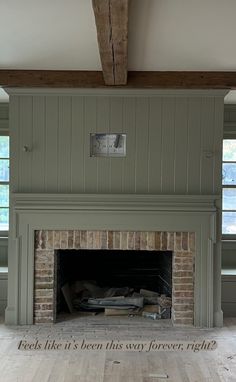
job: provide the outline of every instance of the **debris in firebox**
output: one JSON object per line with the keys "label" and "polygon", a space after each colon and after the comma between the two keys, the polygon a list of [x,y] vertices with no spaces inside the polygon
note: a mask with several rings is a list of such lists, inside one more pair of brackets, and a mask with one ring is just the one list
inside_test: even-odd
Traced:
{"label": "debris in firebox", "polygon": [[149,312],[144,310],[142,313],[142,316],[146,318],[150,318],[154,320],[158,319],[169,318],[170,318],[169,316],[169,312],[167,312],[167,309],[169,308],[162,308],[159,313],[155,312]]}
{"label": "debris in firebox", "polygon": [[143,298],[141,297],[137,298],[120,296],[121,297],[100,298],[102,299],[94,298],[89,298],[87,302],[88,306],[108,308],[109,307],[114,307],[118,309],[123,309],[142,308],[143,306]]}
{"label": "debris in firebox", "polygon": [[126,297],[130,295],[133,291],[133,289],[128,287],[116,288],[112,287],[114,288],[110,288],[104,293],[104,297],[109,297],[122,296]]}
{"label": "debris in firebox", "polygon": [[138,308],[134,309],[125,309],[109,308],[105,308],[105,315],[108,316],[126,316],[137,315],[141,315],[142,311],[143,310]]}
{"label": "debris in firebox", "polygon": [[156,313],[160,314],[162,310],[161,306],[159,305],[145,305],[143,309],[143,312]]}
{"label": "debris in firebox", "polygon": [[157,313],[153,313],[144,311],[142,314],[143,317],[148,318],[155,320],[161,318],[159,314]]}
{"label": "debris in firebox", "polygon": [[144,289],[140,289],[140,294],[145,297],[152,297],[156,296],[157,297],[161,295],[157,292]]}
{"label": "debris in firebox", "polygon": [[145,289],[140,289],[140,296],[141,294],[144,298],[144,304],[150,305],[157,304],[158,304],[158,299],[160,296],[160,294],[154,291],[150,291]]}
{"label": "debris in firebox", "polygon": [[[171,298],[164,294],[161,294],[157,292],[143,288],[138,291],[131,287],[123,286],[125,287],[118,287],[100,286],[93,280],[82,280],[80,281],[76,281],[70,286],[72,304],[74,309],[84,312],[96,313],[103,312],[107,316],[121,316],[142,315],[149,318],[155,319],[170,318],[171,312]],[[68,284],[67,286],[67,293],[68,291]]]}
{"label": "debris in firebox", "polygon": [[158,304],[163,307],[168,308],[166,307],[171,307],[172,303],[172,302],[171,298],[166,296],[167,295],[162,294],[159,298],[158,296]]}

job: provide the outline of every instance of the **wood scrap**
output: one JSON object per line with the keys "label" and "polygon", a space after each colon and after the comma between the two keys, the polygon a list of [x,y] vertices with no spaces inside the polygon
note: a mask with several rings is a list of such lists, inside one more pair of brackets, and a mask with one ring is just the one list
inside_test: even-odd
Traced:
{"label": "wood scrap", "polygon": [[157,297],[161,295],[157,292],[144,289],[140,289],[140,294],[145,297],[151,297],[155,296]]}
{"label": "wood scrap", "polygon": [[160,314],[162,309],[160,305],[145,305],[143,309],[143,312],[157,313]]}
{"label": "wood scrap", "polygon": [[108,316],[122,316],[137,315],[141,315],[141,311],[142,312],[139,308],[135,309],[119,309],[109,308],[105,308],[105,315]]}
{"label": "wood scrap", "polygon": [[112,307],[116,307],[117,309],[122,308],[127,309],[138,308],[142,308],[143,306],[143,297],[136,298],[130,297],[117,298],[112,297],[114,298],[100,298],[102,299],[96,298],[98,299],[90,298],[88,299],[87,304],[91,306],[103,307],[106,308],[112,306]]}

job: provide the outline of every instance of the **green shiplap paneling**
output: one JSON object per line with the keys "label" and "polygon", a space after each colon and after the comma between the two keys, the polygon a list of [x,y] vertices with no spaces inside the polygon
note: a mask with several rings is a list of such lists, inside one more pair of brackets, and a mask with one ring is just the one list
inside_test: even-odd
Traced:
{"label": "green shiplap paneling", "polygon": [[136,193],[148,193],[148,164],[149,154],[148,156],[149,149],[148,145],[149,141],[148,137],[149,133],[149,97],[141,97],[136,99],[136,137],[135,144],[136,148],[135,157],[136,164],[135,169],[135,189]]}
{"label": "green shiplap paneling", "polygon": [[72,110],[71,108],[72,115],[71,148],[71,185],[73,192],[83,192],[84,188],[84,152],[85,148],[84,141],[85,137],[84,126],[84,99],[81,97],[72,97]]}
{"label": "green shiplap paneling", "polygon": [[21,165],[20,160],[19,146],[20,136],[19,120],[20,108],[20,98],[16,96],[11,96],[10,100],[9,111],[9,124],[12,126],[10,134],[10,158],[15,158],[15,160],[11,160],[10,165],[10,188],[11,192],[16,192],[20,190],[19,183],[19,174]]}
{"label": "green shiplap paneling", "polygon": [[[45,143],[44,141],[45,149],[45,167],[44,171],[45,177],[45,191],[50,193],[53,189],[58,192],[58,136],[59,114],[59,97],[52,96],[50,97],[45,97]],[[43,150],[43,147],[40,148]]]}
{"label": "green shiplap paneling", "polygon": [[174,165],[174,192],[178,194],[187,194],[188,170],[188,99],[183,97],[183,98],[176,99],[175,118],[175,145],[174,150],[175,154]]}
{"label": "green shiplap paneling", "polygon": [[149,177],[149,193],[161,193],[161,186],[162,186],[161,182],[162,166],[162,136],[163,132],[162,125],[162,109],[163,101],[161,98],[153,99],[151,98],[149,102],[149,137],[148,148],[149,146],[148,155],[148,159],[149,169],[148,167],[149,174],[148,179]]}
{"label": "green shiplap paneling", "polygon": [[214,133],[215,125],[214,127],[215,107],[215,100],[211,98],[202,98],[201,125],[201,193],[206,194],[213,193],[214,186],[213,181],[214,183],[214,173],[213,169],[215,152],[214,154]]}
{"label": "green shiplap paneling", "polygon": [[[32,139],[33,137],[33,97],[31,96],[20,97],[19,124],[19,130],[18,153],[19,157],[15,159],[15,152],[13,152],[13,157],[10,161],[14,163],[14,160],[19,161],[19,168],[18,166],[19,174],[19,190],[16,191],[27,192],[32,192],[32,172],[37,169],[33,169],[32,157],[34,148]],[[30,150],[28,151],[24,151],[24,146]],[[43,148],[40,149],[43,150]]]}
{"label": "green shiplap paneling", "polygon": [[66,97],[59,97],[59,113],[58,136],[58,192],[72,192],[71,185],[71,155],[72,133],[72,125],[71,104],[72,98],[64,96]]}
{"label": "green shiplap paneling", "polygon": [[136,110],[135,106],[136,102],[134,98],[124,98],[123,111],[123,131],[127,134],[126,139],[126,156],[123,161],[123,193],[135,193],[135,166],[136,154],[135,156],[136,148]]}
{"label": "green shiplap paneling", "polygon": [[[110,193],[122,193],[123,187],[123,166],[125,159],[123,158],[111,158],[110,175]],[[123,133],[123,96],[118,98],[111,98],[110,109],[110,128],[111,132],[119,133]]]}
{"label": "green shiplap paneling", "polygon": [[32,189],[31,187],[32,192],[43,192],[45,189],[45,169],[47,164],[45,160],[46,141],[45,138],[45,97],[37,96],[33,97],[32,104],[32,145],[31,150],[29,154],[32,158]]}
{"label": "green shiplap paneling", "polygon": [[[84,102],[85,103],[84,110],[84,132],[85,132],[83,145],[84,155],[84,186],[82,192],[90,193],[97,192],[97,158],[90,158],[90,133],[95,133],[97,126],[97,97],[85,97]],[[78,147],[78,148],[79,151],[82,148]]]}
{"label": "green shiplap paneling", "polygon": [[213,142],[214,142],[213,148],[214,152],[213,177],[213,193],[217,194],[215,193],[221,194],[222,186],[222,153],[223,135],[223,131],[222,127],[223,123],[223,110],[224,106],[219,98],[215,98],[214,132]]}
{"label": "green shiplap paneling", "polygon": [[[202,94],[198,96],[138,96],[64,95],[16,96],[12,97],[12,146],[14,154],[11,168],[13,179],[12,190],[19,192],[102,193],[201,194],[210,194],[219,191],[219,176],[220,172],[223,104],[221,97],[204,97]],[[125,158],[90,158],[90,134],[95,132],[127,133],[127,154]],[[213,158],[206,158],[204,152],[213,152]],[[28,154],[22,150],[25,145],[32,149]]]}
{"label": "green shiplap paneling", "polygon": [[[94,178],[94,182],[95,192],[103,193],[104,192],[110,192],[110,180],[111,162],[109,158],[104,158],[92,158],[91,160],[96,164],[97,168],[97,172]],[[96,132],[101,133],[109,133],[110,129],[110,122],[111,106],[109,97],[102,97],[97,99],[97,103],[96,126]]]}
{"label": "green shiplap paneling", "polygon": [[187,189],[188,194],[197,194],[201,193],[201,140],[201,124],[202,120],[201,117],[202,103],[202,99],[193,97],[188,100],[188,166]]}
{"label": "green shiplap paneling", "polygon": [[161,147],[162,153],[162,171],[161,175],[162,177],[161,181],[162,189],[162,193],[167,194],[174,194],[174,173],[175,137],[176,133],[175,132],[175,117],[176,103],[176,99],[171,97],[172,98],[167,98],[163,100],[162,121],[162,149]]}

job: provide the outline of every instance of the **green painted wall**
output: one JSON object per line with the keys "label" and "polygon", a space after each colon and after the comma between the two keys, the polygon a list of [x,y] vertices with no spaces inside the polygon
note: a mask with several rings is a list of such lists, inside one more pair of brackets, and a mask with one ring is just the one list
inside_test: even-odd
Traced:
{"label": "green painted wall", "polygon": [[[137,150],[141,143],[151,149],[149,161],[149,173],[142,178],[146,181],[145,191],[149,183],[149,192],[167,189],[169,179],[163,175],[164,179],[161,183],[161,168],[170,166],[172,173],[178,174],[171,186],[178,193],[185,193],[187,189],[187,157],[192,155],[192,150],[185,151],[191,141],[190,136],[193,132],[189,124],[189,111],[201,102],[202,106],[211,105],[210,110],[207,114],[209,119],[214,120],[214,114],[213,109],[215,100],[211,98],[204,100],[198,97],[194,99],[182,98],[177,101],[173,98],[167,98],[164,103],[162,98],[144,98],[138,100],[129,97],[125,100],[93,97],[89,99],[82,97],[60,97],[50,96],[33,98],[24,96],[23,100],[18,97],[13,97],[13,109],[19,108],[17,112],[20,121],[16,121],[15,141],[19,135],[22,140],[16,144],[17,152],[24,162],[27,161],[31,170],[26,179],[31,181],[27,188],[22,185],[16,173],[16,188],[21,185],[21,189],[45,190],[49,192],[59,188],[59,181],[63,174],[61,169],[60,173],[56,162],[58,153],[64,158],[67,150],[63,153],[63,144],[57,145],[62,138],[60,132],[63,128],[63,123],[59,121],[59,105],[63,106],[60,112],[60,116],[65,115],[66,109],[71,105],[71,112],[66,115],[72,121],[64,130],[68,129],[68,135],[73,141],[67,137],[67,141],[72,149],[70,162],[72,171],[69,176],[72,180],[71,184],[73,191],[79,190],[83,192],[87,189],[94,190],[111,189],[116,187],[107,183],[115,179],[114,169],[116,166],[118,179],[116,185],[117,191],[123,184],[123,190],[129,192],[136,191],[140,188],[139,176],[135,182],[136,175],[140,166],[138,160],[143,158]],[[128,158],[119,160],[99,159],[89,158],[84,142],[88,144],[88,136],[91,127],[92,131],[127,131],[128,137]],[[222,250],[222,267],[236,267],[236,243],[223,243]],[[224,121],[225,125],[224,130],[226,135],[236,131],[236,105],[225,105]],[[148,123],[148,140],[144,141],[136,136],[138,130],[140,134],[146,134],[139,129],[141,121],[137,126],[137,107],[139,110],[140,103],[147,113],[142,117],[144,121],[151,116],[151,129]],[[165,139],[162,135],[166,130],[172,133],[172,152],[168,154],[171,161],[165,164],[159,162],[166,152],[159,147]],[[8,104],[0,104],[0,128],[4,130],[8,127]],[[7,240],[0,238],[0,266],[7,265]],[[34,143],[34,151],[28,155],[20,151],[23,143],[31,144]],[[173,125],[173,117],[169,117],[169,131],[166,127],[168,114],[166,109],[173,110],[178,119]],[[114,112],[119,114],[122,110],[122,120],[116,119],[116,130],[112,128],[111,123],[115,119]],[[96,119],[86,111],[89,106],[95,111]],[[89,174],[85,175],[85,168],[96,174],[95,178]],[[209,134],[209,149],[215,144]],[[202,146],[208,130],[202,135],[200,130]],[[23,125],[24,118],[28,120],[27,130]],[[109,110],[108,116],[103,115],[102,110]],[[203,122],[199,123],[199,115],[195,124],[204,126]],[[201,158],[197,158],[198,174]],[[22,173],[24,171],[22,161],[19,166]],[[212,174],[211,162],[207,171]],[[19,116],[27,110],[28,116]],[[29,128],[32,115],[34,115],[31,128]],[[30,158],[34,157],[34,162],[29,164]],[[213,183],[208,181],[207,189],[210,190],[209,183]],[[46,161],[43,156],[44,152],[47,156]],[[143,148],[143,156],[147,149]],[[156,115],[157,121],[152,122]],[[131,111],[126,110],[130,105]],[[52,136],[55,131],[55,140]],[[17,171],[18,166],[16,162],[15,166]],[[144,171],[140,168],[142,176]],[[158,113],[162,110],[161,117]],[[35,168],[37,173],[32,173]],[[35,131],[38,125],[39,131]],[[211,125],[210,131],[214,130]],[[35,120],[39,116],[39,121]],[[107,122],[103,124],[103,120]]]}
{"label": "green painted wall", "polygon": [[[113,95],[106,95],[105,90],[103,95],[86,96],[54,95],[29,95],[11,96],[11,111],[12,119],[11,145],[12,155],[11,180],[12,192],[104,193],[179,194],[217,194],[221,192],[220,183],[221,152],[222,136],[222,116],[223,104],[222,99],[207,92],[195,93],[188,91],[180,93],[173,91],[171,95],[147,95],[148,91],[140,93],[137,90],[137,96]],[[127,134],[127,158],[89,158],[89,134],[94,132],[123,132]],[[30,152],[23,152],[23,146],[29,146]]]}

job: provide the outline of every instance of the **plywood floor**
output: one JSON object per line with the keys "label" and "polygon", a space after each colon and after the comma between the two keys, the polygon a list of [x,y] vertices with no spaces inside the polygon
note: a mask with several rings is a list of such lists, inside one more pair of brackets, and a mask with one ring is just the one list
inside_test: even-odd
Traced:
{"label": "plywood floor", "polygon": [[[223,329],[183,329],[171,327],[167,319],[160,322],[135,317],[119,319],[115,317],[77,317],[71,320],[58,323],[54,325],[43,325],[7,327],[1,321],[0,326],[0,382],[142,382],[165,381],[171,382],[236,381],[236,318],[226,320]],[[154,340],[161,341],[195,342],[204,340],[217,342],[217,349],[213,351],[167,351],[149,352],[145,351],[71,350],[17,350],[20,342],[35,344],[37,340],[41,343],[47,342],[68,343],[83,340],[104,343],[115,341],[136,343]]]}

